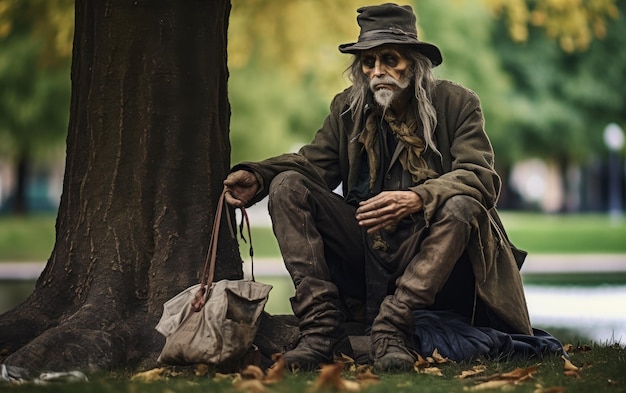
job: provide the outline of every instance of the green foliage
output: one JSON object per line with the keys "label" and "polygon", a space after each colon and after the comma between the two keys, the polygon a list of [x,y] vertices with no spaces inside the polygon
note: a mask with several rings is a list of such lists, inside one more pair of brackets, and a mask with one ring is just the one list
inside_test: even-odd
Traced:
{"label": "green foliage", "polygon": [[3,87],[0,97],[0,133],[4,138],[3,150],[26,152],[32,153],[36,148],[48,147],[52,143],[61,143],[66,131],[69,114],[70,81],[68,69],[40,69],[38,63],[41,45],[36,39],[25,35],[17,34],[0,41],[0,83]]}
{"label": "green foliage", "polygon": [[278,69],[262,73],[259,68],[249,66],[242,69],[236,69],[231,72],[229,92],[232,113],[231,117],[230,138],[233,148],[231,161],[235,163],[246,160],[258,160],[287,152],[295,151],[303,144],[309,142],[327,114],[330,101],[320,90],[314,75],[293,82]]}
{"label": "green foliage", "polygon": [[623,71],[626,67],[626,56],[621,49],[626,43],[626,26],[623,15],[626,11],[626,1],[617,1],[622,17],[608,22],[605,37],[593,41],[585,52],[566,53],[555,41],[547,40],[540,28],[530,28],[528,40],[522,44],[516,44],[509,40],[505,32],[508,27],[501,20],[493,35],[494,45],[501,57],[504,69],[512,77],[514,88],[506,98],[513,110],[509,131],[509,144],[516,146],[518,156],[552,158],[562,163],[575,162],[581,163],[595,155],[602,155],[606,150],[602,142],[602,131],[608,122],[626,123],[626,113],[622,110],[626,94],[623,88],[626,78]]}

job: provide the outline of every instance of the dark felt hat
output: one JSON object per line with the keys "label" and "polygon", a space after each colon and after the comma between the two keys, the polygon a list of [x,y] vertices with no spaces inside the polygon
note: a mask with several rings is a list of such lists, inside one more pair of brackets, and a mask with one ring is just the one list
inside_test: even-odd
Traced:
{"label": "dark felt hat", "polygon": [[434,67],[442,63],[442,56],[440,51],[434,44],[419,41],[416,26],[416,17],[410,5],[401,6],[391,3],[386,3],[381,5],[360,7],[357,11],[357,22],[361,29],[357,42],[339,45],[339,51],[343,53],[354,53],[385,44],[393,44],[410,45],[431,60]]}

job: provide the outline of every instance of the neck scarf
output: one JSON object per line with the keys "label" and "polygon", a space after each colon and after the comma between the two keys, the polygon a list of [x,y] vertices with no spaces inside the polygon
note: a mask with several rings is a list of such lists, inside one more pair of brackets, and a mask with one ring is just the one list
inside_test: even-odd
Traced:
{"label": "neck scarf", "polygon": [[[391,131],[395,134],[399,142],[405,146],[398,158],[404,170],[408,171],[411,175],[414,183],[420,183],[428,179],[438,177],[437,173],[429,168],[427,163],[423,156],[426,146],[424,141],[419,135],[419,131],[418,127],[419,123],[416,117],[417,110],[412,104],[403,120],[395,116],[388,110],[382,115],[382,119],[388,124]],[[378,136],[379,129],[378,122],[381,121],[381,114],[377,111],[372,111],[366,118],[364,129],[359,138],[359,142],[363,144],[368,156],[369,172],[370,178],[369,185],[372,190],[378,176],[381,159],[381,155]]]}

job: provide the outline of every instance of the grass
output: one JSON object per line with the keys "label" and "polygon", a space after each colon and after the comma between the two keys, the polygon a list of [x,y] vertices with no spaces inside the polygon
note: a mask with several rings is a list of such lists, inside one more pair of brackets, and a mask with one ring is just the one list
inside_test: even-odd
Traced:
{"label": "grass", "polygon": [[[612,221],[607,215],[591,214],[559,215],[550,215],[531,213],[506,212],[501,215],[510,238],[517,246],[531,253],[569,253],[573,254],[586,253],[626,253],[626,218],[620,221]],[[53,247],[55,235],[54,231],[55,215],[34,215],[23,217],[0,216],[0,261],[43,261],[47,260]],[[280,253],[271,228],[261,227],[253,227],[252,232],[255,257],[278,257]],[[242,244],[242,256],[247,255],[247,244]]]}
{"label": "grass", "polygon": [[[511,371],[517,368],[528,369],[536,367],[536,371],[531,378],[502,388],[488,391],[504,391],[516,393],[545,392],[559,392],[578,393],[594,391],[611,392],[623,392],[626,388],[626,349],[620,345],[591,345],[570,353],[571,363],[581,369],[569,376],[564,374],[564,361],[556,356],[547,358],[540,362],[524,361],[499,361],[489,360],[467,364],[446,363],[438,366],[444,376],[435,376],[421,373],[385,374],[379,375],[379,382],[362,388],[361,391],[374,393],[393,392],[412,392],[435,393],[463,392],[478,384],[480,379]],[[331,388],[316,388],[319,378],[317,372],[292,374],[288,374],[278,383],[263,386],[262,390],[244,389],[233,383],[232,379],[216,380],[213,373],[200,377],[196,376],[193,368],[178,369],[179,374],[151,382],[133,381],[131,373],[108,373],[90,376],[90,382],[62,383],[52,383],[45,385],[28,384],[11,386],[11,392],[29,392],[100,393],[110,392],[129,393],[141,392],[152,393],[249,392],[301,392],[305,393],[339,391]],[[486,367],[486,371],[474,378],[458,379],[461,371],[468,370],[479,363]],[[354,371],[344,371],[341,377],[345,380],[353,381],[355,377]]]}

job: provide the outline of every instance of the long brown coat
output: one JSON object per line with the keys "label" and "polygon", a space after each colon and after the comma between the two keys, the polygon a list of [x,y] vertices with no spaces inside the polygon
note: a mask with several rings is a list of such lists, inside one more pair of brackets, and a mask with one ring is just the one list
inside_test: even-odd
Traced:
{"label": "long brown coat", "polygon": [[[526,254],[512,247],[495,209],[501,185],[501,181],[494,168],[494,154],[489,140],[484,130],[484,121],[479,99],[473,92],[457,84],[447,81],[439,81],[433,95],[433,103],[438,113],[438,123],[435,133],[436,144],[441,156],[427,149],[424,157],[440,176],[409,188],[420,195],[424,203],[424,216],[427,223],[440,206],[449,198],[456,195],[466,195],[475,198],[489,211],[490,222],[480,223],[478,228],[474,228],[475,237],[468,247],[468,252],[476,279],[477,294],[495,313],[519,333],[532,334],[519,267],[523,262]],[[258,176],[262,186],[255,202],[266,196],[268,185],[276,174],[285,170],[298,170],[334,190],[341,183],[344,196],[356,185],[364,146],[357,141],[362,128],[362,107],[352,113],[348,108],[348,89],[335,97],[331,105],[331,112],[311,143],[301,148],[298,153],[281,155],[257,163],[249,162],[234,167],[252,169]]]}

